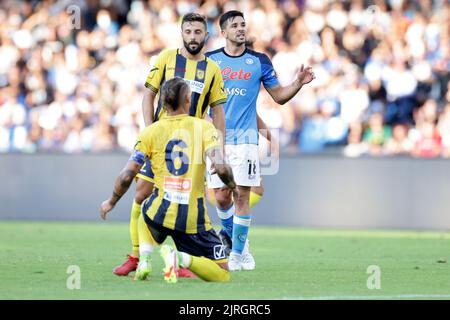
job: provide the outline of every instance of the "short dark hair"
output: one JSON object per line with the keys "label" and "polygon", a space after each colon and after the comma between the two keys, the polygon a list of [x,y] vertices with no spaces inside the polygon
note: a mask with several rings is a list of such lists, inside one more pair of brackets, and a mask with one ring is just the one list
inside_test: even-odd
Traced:
{"label": "short dark hair", "polygon": [[202,15],[197,13],[189,13],[185,15],[184,15],[182,19],[181,25],[182,27],[184,23],[191,22],[201,22],[205,27],[205,31],[207,28],[207,24],[205,16]]}
{"label": "short dark hair", "polygon": [[228,20],[239,16],[243,18],[244,18],[243,12],[235,10],[231,10],[224,13],[220,18],[219,22],[221,29],[224,29],[225,25],[225,24]]}
{"label": "short dark hair", "polygon": [[186,81],[180,77],[175,77],[165,82],[161,90],[164,108],[168,106],[175,111],[181,106],[184,101],[185,96],[189,87]]}

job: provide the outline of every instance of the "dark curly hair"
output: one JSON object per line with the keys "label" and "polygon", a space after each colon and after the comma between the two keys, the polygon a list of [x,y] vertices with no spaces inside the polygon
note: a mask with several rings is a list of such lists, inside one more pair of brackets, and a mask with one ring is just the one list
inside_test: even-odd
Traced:
{"label": "dark curly hair", "polygon": [[179,107],[183,104],[185,96],[189,89],[189,86],[185,80],[179,77],[175,77],[165,82],[161,91],[162,93],[162,100],[164,107],[170,107],[174,111],[178,110]]}

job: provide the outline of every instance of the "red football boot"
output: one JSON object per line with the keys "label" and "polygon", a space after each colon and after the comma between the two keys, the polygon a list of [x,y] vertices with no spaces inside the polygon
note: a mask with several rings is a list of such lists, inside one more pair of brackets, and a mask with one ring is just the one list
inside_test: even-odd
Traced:
{"label": "red football boot", "polygon": [[127,261],[126,261],[121,265],[113,269],[113,273],[119,276],[126,276],[131,272],[136,270],[139,262],[139,258],[133,257],[129,255],[127,255]]}
{"label": "red football boot", "polygon": [[177,272],[177,277],[182,278],[198,278],[197,276],[188,269],[186,268],[179,268]]}

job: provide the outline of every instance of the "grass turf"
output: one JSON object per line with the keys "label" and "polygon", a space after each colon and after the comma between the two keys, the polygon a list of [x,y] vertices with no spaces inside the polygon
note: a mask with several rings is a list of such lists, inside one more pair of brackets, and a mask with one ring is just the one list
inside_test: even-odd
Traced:
{"label": "grass turf", "polygon": [[[251,248],[257,262],[256,271],[232,273],[231,282],[224,284],[208,283],[195,279],[180,279],[177,284],[166,284],[162,278],[162,261],[157,251],[153,258],[153,272],[149,281],[139,282],[132,281],[132,277],[118,277],[112,274],[112,267],[122,263],[130,247],[127,224],[119,223],[19,222],[3,221],[0,226],[0,299],[254,299],[337,299],[342,298],[359,299],[405,299],[450,298],[450,235],[446,233],[416,232],[344,231],[265,227],[253,226],[250,233]],[[367,267],[375,264],[381,268],[381,289],[369,290],[367,286]],[[81,268],[81,290],[68,290],[66,284],[69,275],[67,269],[72,264]]]}

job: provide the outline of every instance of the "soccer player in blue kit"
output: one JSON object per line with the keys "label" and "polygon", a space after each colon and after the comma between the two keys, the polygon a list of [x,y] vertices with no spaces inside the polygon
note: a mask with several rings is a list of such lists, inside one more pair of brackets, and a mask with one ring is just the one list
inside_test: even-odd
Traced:
{"label": "soccer player in blue kit", "polygon": [[230,271],[251,270],[255,269],[255,261],[249,250],[247,237],[251,219],[249,204],[250,188],[260,185],[260,173],[258,147],[258,132],[256,104],[261,82],[276,103],[284,104],[296,95],[303,85],[310,83],[315,77],[311,67],[302,66],[297,73],[296,78],[290,85],[284,87],[280,85],[270,59],[264,54],[246,48],[246,24],[243,13],[239,11],[232,10],[223,14],[219,21],[222,35],[226,38],[226,47],[205,54],[219,65],[228,95],[228,99],[224,107],[225,113],[225,155],[227,162],[232,168],[237,186],[237,195],[233,198],[230,190],[225,186],[217,175],[208,172],[208,188],[213,188],[216,201],[216,207],[223,229],[232,240],[232,248],[229,258],[228,266]]}

